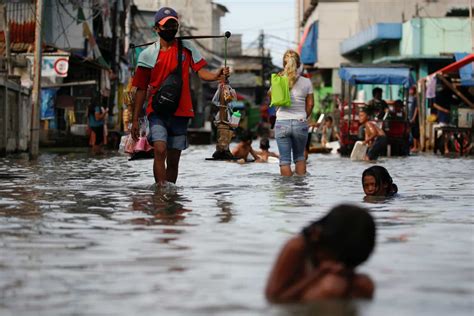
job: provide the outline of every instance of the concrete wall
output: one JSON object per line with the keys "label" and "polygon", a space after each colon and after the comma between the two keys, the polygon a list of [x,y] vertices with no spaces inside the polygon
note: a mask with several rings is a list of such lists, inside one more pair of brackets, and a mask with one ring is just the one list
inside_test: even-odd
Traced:
{"label": "concrete wall", "polygon": [[29,90],[21,88],[19,84],[9,81],[6,85],[4,78],[0,78],[0,155],[13,152],[24,151],[28,150],[28,144],[30,139],[31,109],[32,111]]}
{"label": "concrete wall", "polygon": [[[60,48],[80,50],[80,49],[84,49],[84,37],[82,24],[76,24],[77,10],[73,8],[72,4],[66,1],[62,1],[63,5],[62,7],[56,0],[46,0],[45,2],[43,34],[45,42]],[[82,8],[92,31],[92,14],[89,5],[84,5]]]}
{"label": "concrete wall", "polygon": [[310,24],[319,19],[318,45],[318,62],[315,64],[320,68],[339,68],[339,64],[348,61],[340,55],[340,43],[348,37],[354,34],[357,22],[358,6],[358,2],[342,2],[336,3],[324,2],[320,2],[316,9],[310,17],[306,26],[312,25]]}
{"label": "concrete wall", "polygon": [[403,34],[400,44],[400,49],[401,55],[439,55],[443,53],[466,52],[470,52],[472,48],[472,38],[469,18],[461,18],[449,17],[447,18],[440,18],[434,19],[430,18],[414,19],[403,24],[402,30]]}
{"label": "concrete wall", "polygon": [[396,22],[401,23],[409,20],[413,18],[418,14],[419,17],[444,17],[446,13],[453,8],[468,8],[469,0],[439,0],[435,1],[419,0],[359,0],[359,4],[358,13],[359,17],[358,24],[358,31],[365,29],[378,22]]}

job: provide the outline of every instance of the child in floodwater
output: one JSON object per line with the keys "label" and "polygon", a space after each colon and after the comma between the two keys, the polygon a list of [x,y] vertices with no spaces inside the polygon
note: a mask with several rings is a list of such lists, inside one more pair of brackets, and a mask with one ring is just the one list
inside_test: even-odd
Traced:
{"label": "child in floodwater", "polygon": [[362,183],[364,192],[367,197],[372,196],[376,196],[389,197],[393,196],[398,193],[398,188],[396,184],[394,184],[392,179],[387,169],[381,166],[376,165],[369,168],[364,171],[362,175]]}
{"label": "child in floodwater", "polygon": [[324,123],[322,133],[321,146],[326,147],[328,143],[337,140],[339,140],[339,135],[337,134],[333,125],[333,118],[330,116],[328,116],[324,118]]}
{"label": "child in floodwater", "polygon": [[365,160],[376,160],[382,153],[386,151],[387,145],[387,138],[385,133],[376,123],[369,120],[369,113],[367,109],[364,108],[359,111],[359,120],[361,124],[365,129],[365,135],[364,144],[368,145],[369,147],[366,155]]}
{"label": "child in floodwater", "polygon": [[232,151],[232,155],[241,163],[245,163],[247,161],[249,154],[256,160],[258,160],[259,159],[257,153],[253,150],[252,145],[252,136],[250,132],[243,132],[240,138],[240,142],[237,145]]}
{"label": "child in floodwater", "polygon": [[304,228],[301,233],[289,240],[283,248],[273,268],[267,283],[265,294],[268,300],[274,302],[307,302],[321,299],[342,298],[372,298],[375,286],[372,280],[366,275],[356,273],[355,268],[367,259],[373,251],[375,244],[376,230],[375,223],[371,215],[364,209],[356,206],[343,204],[334,208],[321,219]]}
{"label": "child in floodwater", "polygon": [[257,161],[258,162],[268,162],[269,158],[270,157],[279,158],[279,156],[277,153],[269,151],[270,146],[269,139],[267,138],[262,138],[260,142],[260,150],[257,154],[259,158]]}

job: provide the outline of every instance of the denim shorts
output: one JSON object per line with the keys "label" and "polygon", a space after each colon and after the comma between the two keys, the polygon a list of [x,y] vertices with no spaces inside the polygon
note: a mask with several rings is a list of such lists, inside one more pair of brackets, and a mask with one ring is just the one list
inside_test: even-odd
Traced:
{"label": "denim shorts", "polygon": [[187,137],[187,131],[189,119],[188,117],[164,116],[158,116],[153,113],[148,118],[149,124],[149,128],[150,132],[148,138],[149,142],[152,144],[157,141],[163,141],[167,143],[167,149],[173,149],[182,150],[187,149],[189,145]]}
{"label": "denim shorts", "polygon": [[291,164],[291,158],[293,154],[293,162],[304,161],[305,159],[304,152],[308,136],[308,125],[306,120],[290,119],[292,120],[277,120],[275,126],[275,134],[280,156],[280,166]]}

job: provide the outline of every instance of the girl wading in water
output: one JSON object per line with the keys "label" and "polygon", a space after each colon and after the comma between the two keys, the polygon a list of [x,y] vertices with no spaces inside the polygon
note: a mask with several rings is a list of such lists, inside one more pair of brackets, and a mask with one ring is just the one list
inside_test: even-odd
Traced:
{"label": "girl wading in water", "polygon": [[290,91],[291,107],[279,107],[276,112],[275,135],[280,156],[280,174],[283,176],[292,176],[291,161],[295,162],[295,173],[298,175],[306,175],[306,162],[304,152],[308,135],[308,124],[307,120],[310,116],[312,112],[314,102],[313,97],[313,89],[311,81],[307,78],[301,75],[302,69],[299,54],[292,50],[287,50],[283,57],[283,62],[284,70],[279,74],[288,77]]}

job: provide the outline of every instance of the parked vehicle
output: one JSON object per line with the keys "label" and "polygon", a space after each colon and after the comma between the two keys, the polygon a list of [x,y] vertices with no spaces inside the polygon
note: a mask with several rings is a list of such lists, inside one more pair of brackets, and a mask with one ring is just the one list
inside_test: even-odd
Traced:
{"label": "parked vehicle", "polygon": [[[405,115],[397,116],[393,111],[384,119],[378,122],[385,132],[387,136],[388,140],[389,155],[396,156],[403,156],[409,154],[409,139],[410,131],[409,122],[406,114],[407,112],[408,88],[416,83],[410,73],[410,68],[404,65],[375,65],[343,64],[338,72],[342,82],[341,97],[337,99],[340,114],[338,123],[340,136],[340,147],[339,152],[345,156],[349,156],[356,141],[362,139],[363,136],[358,117],[359,109],[367,105],[364,100],[357,100],[356,96],[359,88],[364,85],[381,85],[385,86],[396,85],[401,87],[402,96],[404,111]],[[395,100],[386,100],[389,105],[393,104]]]}

